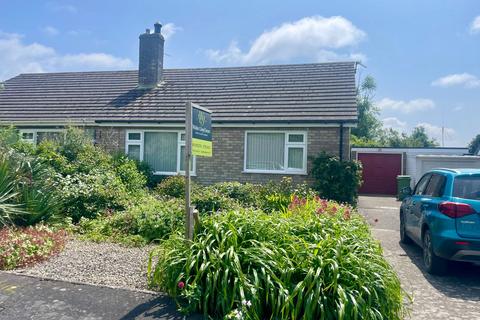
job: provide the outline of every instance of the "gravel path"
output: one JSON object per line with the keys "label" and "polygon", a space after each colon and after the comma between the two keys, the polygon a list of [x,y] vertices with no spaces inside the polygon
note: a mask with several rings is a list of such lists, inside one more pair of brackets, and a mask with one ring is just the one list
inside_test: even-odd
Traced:
{"label": "gravel path", "polygon": [[148,246],[140,248],[132,248],[110,243],[98,243],[75,240],[70,240],[63,251],[59,255],[39,264],[23,269],[18,269],[14,271],[17,273],[59,280],[69,281],[108,286],[122,288],[147,290],[146,273],[149,253],[153,246]]}

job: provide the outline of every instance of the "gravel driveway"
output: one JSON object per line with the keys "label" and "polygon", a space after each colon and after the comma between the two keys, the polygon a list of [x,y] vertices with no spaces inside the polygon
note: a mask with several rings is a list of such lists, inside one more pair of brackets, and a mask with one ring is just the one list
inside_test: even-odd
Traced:
{"label": "gravel driveway", "polygon": [[18,274],[23,274],[52,279],[59,280],[92,284],[121,288],[147,290],[146,273],[147,264],[149,253],[152,247],[148,246],[140,248],[128,248],[117,244],[105,243],[98,243],[75,240],[71,240],[67,244],[65,248],[59,255],[39,264],[29,268],[14,270]]}
{"label": "gravel driveway", "polygon": [[439,277],[426,274],[422,269],[422,250],[415,245],[407,246],[399,244],[399,219],[398,212],[400,203],[393,198],[385,197],[360,197],[359,206],[360,211],[372,225],[374,236],[379,239],[384,249],[384,254],[397,272],[404,288],[414,298],[411,307],[411,319],[470,319],[480,319],[480,267],[466,264],[452,263],[448,276]]}

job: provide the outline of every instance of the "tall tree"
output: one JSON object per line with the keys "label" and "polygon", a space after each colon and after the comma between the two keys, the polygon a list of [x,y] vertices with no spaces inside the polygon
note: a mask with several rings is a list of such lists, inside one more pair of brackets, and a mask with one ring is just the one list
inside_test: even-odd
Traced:
{"label": "tall tree", "polygon": [[472,140],[468,146],[470,155],[471,154],[477,154],[480,150],[480,134],[477,134]]}
{"label": "tall tree", "polygon": [[373,101],[374,95],[376,88],[376,83],[373,77],[367,76],[363,81],[358,91],[357,97],[358,113],[358,122],[357,127],[352,129],[352,134],[363,140],[373,140],[377,139],[382,127],[382,122],[378,118],[379,114],[379,110],[374,106]]}

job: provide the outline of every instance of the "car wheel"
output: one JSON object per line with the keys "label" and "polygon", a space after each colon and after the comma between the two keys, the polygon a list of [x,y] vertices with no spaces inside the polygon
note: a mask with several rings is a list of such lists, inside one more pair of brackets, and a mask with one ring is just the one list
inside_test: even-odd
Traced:
{"label": "car wheel", "polygon": [[404,214],[402,211],[400,214],[400,242],[404,244],[410,244],[413,242],[411,238],[406,234],[405,223],[405,219]]}
{"label": "car wheel", "polygon": [[436,256],[433,250],[431,232],[427,229],[424,234],[423,239],[423,261],[427,272],[431,274],[441,275],[446,273],[447,269],[447,265],[448,261],[440,257]]}

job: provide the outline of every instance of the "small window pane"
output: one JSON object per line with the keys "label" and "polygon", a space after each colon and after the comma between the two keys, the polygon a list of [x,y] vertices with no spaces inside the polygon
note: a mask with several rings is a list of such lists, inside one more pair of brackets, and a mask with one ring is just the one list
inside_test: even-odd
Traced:
{"label": "small window pane", "polygon": [[288,141],[288,142],[292,142],[299,143],[304,142],[304,135],[302,134],[289,134]]}
{"label": "small window pane", "polygon": [[247,154],[246,169],[261,170],[284,170],[285,133],[247,133],[247,143],[246,150]]}
{"label": "small window pane", "polygon": [[141,140],[141,133],[137,133],[137,132],[135,133],[128,133],[128,140],[135,141]]}
{"label": "small window pane", "polygon": [[140,145],[128,145],[128,147],[127,154],[130,159],[140,160]]}
{"label": "small window pane", "polygon": [[26,132],[22,133],[22,139],[27,140],[32,140],[34,139],[34,135],[33,132]]}
{"label": "small window pane", "polygon": [[288,151],[288,168],[299,169],[303,169],[303,148],[289,148]]}
{"label": "small window pane", "polygon": [[185,141],[185,137],[186,137],[185,133],[181,133],[180,141],[181,139],[181,141]]}
{"label": "small window pane", "polygon": [[[179,158],[180,164],[180,171],[185,171],[184,168],[185,159],[184,161],[185,153],[185,146],[181,146],[180,149],[180,160]],[[193,171],[193,157],[191,157],[190,162],[190,171]]]}

